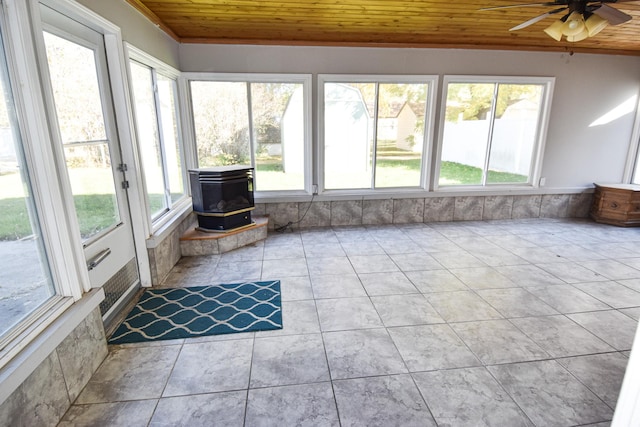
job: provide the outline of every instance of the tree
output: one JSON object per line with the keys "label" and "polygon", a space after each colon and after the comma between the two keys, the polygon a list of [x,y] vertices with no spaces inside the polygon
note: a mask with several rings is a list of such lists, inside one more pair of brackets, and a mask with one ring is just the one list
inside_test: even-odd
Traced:
{"label": "tree", "polygon": [[[378,86],[378,98],[377,102],[378,112],[378,117],[389,117],[406,103],[412,105],[425,103],[429,88],[429,85],[425,83],[380,83]],[[376,83],[351,83],[348,85],[357,88],[360,92],[372,116],[374,112],[373,109],[375,103]]]}
{"label": "tree", "polygon": [[73,42],[49,33],[44,32],[49,71],[58,121],[63,143],[94,141],[106,141],[106,134],[101,97],[96,67],[95,52],[90,49]]}
{"label": "tree", "polygon": [[[496,93],[496,84],[492,83],[449,83],[447,91],[447,97],[446,120],[452,122],[460,120],[484,120],[491,111]],[[524,84],[498,84],[496,111],[496,118],[500,118],[509,106],[524,99],[529,99],[537,103],[541,94],[542,87],[538,85]]]}
{"label": "tree", "polygon": [[199,166],[209,166],[250,163],[250,150],[248,90],[251,96],[251,114],[256,145],[280,142],[280,132],[281,120],[290,98],[296,88],[297,84],[277,83],[215,82],[191,82],[192,101],[197,143]]}

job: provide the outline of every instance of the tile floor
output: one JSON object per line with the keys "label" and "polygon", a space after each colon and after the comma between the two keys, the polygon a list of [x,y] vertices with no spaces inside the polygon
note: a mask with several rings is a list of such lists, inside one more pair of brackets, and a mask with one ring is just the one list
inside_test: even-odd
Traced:
{"label": "tile floor", "polygon": [[442,223],[317,229],[270,235],[264,242],[219,256],[182,258],[163,286],[192,286],[223,282],[280,279],[282,283],[283,330],[110,347],[109,355],[59,425],[194,426],[354,426],[545,426],[610,425],[640,311],[640,229],[624,229],[585,221],[538,220]]}

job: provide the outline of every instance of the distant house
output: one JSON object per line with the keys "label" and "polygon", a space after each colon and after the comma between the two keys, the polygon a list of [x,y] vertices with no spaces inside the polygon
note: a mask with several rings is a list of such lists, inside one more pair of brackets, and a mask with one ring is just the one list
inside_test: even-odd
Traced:
{"label": "distant house", "polygon": [[[409,151],[417,152],[421,152],[423,147],[422,132],[416,132],[416,125],[419,119],[424,116],[425,108],[424,104],[420,103],[412,103],[404,102],[391,102],[389,106],[379,111],[377,129],[378,141],[394,141],[397,148]],[[372,109],[372,106],[367,107]]]}

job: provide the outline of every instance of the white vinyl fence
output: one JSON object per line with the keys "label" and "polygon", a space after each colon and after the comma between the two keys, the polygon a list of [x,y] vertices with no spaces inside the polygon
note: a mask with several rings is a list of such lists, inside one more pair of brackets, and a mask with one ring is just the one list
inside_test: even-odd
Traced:
{"label": "white vinyl fence", "polygon": [[[491,146],[490,170],[528,175],[530,171],[531,159],[536,138],[536,122],[531,120],[514,118],[502,118],[495,121]],[[442,147],[442,160],[482,168],[484,167],[490,121],[486,120],[473,120],[475,121],[445,122],[444,139]]]}

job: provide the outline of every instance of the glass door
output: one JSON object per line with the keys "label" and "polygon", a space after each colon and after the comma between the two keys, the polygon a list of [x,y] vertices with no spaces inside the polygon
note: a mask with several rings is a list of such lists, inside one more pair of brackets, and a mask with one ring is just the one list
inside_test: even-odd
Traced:
{"label": "glass door", "polygon": [[43,27],[42,40],[47,63],[43,70],[45,86],[49,88],[49,105],[56,120],[52,125],[53,135],[57,135],[58,151],[63,159],[67,177],[66,192],[75,213],[75,219],[84,248],[87,267],[92,287],[104,286],[107,297],[114,294],[122,296],[123,288],[119,292],[109,288],[115,280],[117,288],[127,287],[138,281],[137,264],[127,198],[126,166],[122,163],[109,82],[104,35],[41,4]]}

